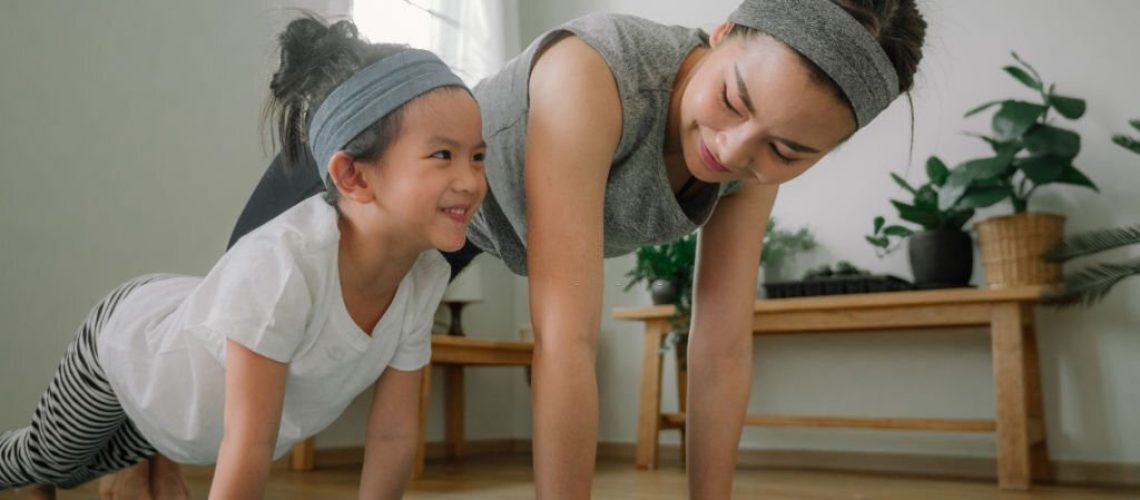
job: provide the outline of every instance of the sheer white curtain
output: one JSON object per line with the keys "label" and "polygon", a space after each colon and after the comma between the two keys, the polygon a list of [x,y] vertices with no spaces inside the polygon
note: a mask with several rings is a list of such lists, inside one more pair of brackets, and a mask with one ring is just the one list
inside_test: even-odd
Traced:
{"label": "sheer white curtain", "polygon": [[470,84],[492,74],[520,50],[518,14],[518,0],[354,0],[352,8],[352,17],[363,33],[373,42],[396,42],[430,50],[436,53]]}

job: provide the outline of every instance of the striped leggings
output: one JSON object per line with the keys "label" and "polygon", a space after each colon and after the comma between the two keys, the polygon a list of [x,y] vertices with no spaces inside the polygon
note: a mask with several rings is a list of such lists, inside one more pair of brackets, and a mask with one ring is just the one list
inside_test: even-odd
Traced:
{"label": "striped leggings", "polygon": [[0,434],[0,490],[31,484],[52,485],[66,488],[76,486],[105,474],[131,466],[156,453],[127,417],[106,378],[97,355],[97,338],[103,326],[120,301],[135,288],[154,279],[153,275],[134,279],[116,288],[91,310],[57,369],[55,376],[34,412],[30,426]]}

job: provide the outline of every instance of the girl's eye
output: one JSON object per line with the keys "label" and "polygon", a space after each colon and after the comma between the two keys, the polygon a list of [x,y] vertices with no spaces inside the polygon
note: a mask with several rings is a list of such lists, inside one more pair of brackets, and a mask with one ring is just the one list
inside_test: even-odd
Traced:
{"label": "girl's eye", "polygon": [[430,157],[440,159],[446,160],[450,160],[452,156],[450,151],[445,150],[441,150],[434,153]]}
{"label": "girl's eye", "polygon": [[479,153],[474,155],[473,160],[473,161],[478,162],[483,162],[485,157],[485,153]]}
{"label": "girl's eye", "polygon": [[721,98],[725,107],[732,111],[735,115],[740,116],[740,114],[732,105],[728,99],[727,94],[727,84],[722,86],[721,94]]}
{"label": "girl's eye", "polygon": [[797,159],[786,156],[780,153],[779,148],[773,144],[770,147],[773,154],[779,162],[787,164],[791,163]]}

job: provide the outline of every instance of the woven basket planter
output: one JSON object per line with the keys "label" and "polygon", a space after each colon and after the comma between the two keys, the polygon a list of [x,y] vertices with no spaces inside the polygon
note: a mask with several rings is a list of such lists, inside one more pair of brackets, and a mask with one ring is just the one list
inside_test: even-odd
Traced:
{"label": "woven basket planter", "polygon": [[974,225],[978,233],[987,287],[999,288],[1028,285],[1048,285],[1061,282],[1061,265],[1045,262],[1040,256],[1062,240],[1065,216],[1045,213],[1024,213],[987,219]]}

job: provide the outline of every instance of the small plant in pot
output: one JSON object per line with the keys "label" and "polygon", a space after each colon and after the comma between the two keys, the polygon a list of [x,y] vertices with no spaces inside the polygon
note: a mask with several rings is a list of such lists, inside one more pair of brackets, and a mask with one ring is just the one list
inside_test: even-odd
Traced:
{"label": "small plant in pot", "polygon": [[691,302],[692,279],[695,262],[697,235],[694,233],[669,243],[642,247],[636,253],[635,267],[625,275],[630,279],[624,289],[628,290],[640,283],[648,284],[653,303],[658,305],[671,304],[686,310]]}
{"label": "small plant in pot", "polygon": [[816,249],[817,243],[812,233],[805,226],[795,230],[784,229],[780,227],[775,217],[770,217],[767,223],[762,245],[761,266],[763,271],[764,281],[768,283],[782,281],[785,276],[785,268],[792,259],[799,254]]}
{"label": "small plant in pot", "polygon": [[1011,99],[986,103],[967,112],[968,117],[997,106],[991,121],[992,134],[988,135],[972,134],[990,144],[993,156],[967,161],[953,168],[938,196],[939,209],[957,206],[963,197],[984,189],[999,194],[977,208],[987,207],[1009,199],[1014,215],[991,218],[974,225],[978,232],[988,285],[994,287],[1055,283],[1060,279],[1060,265],[1040,259],[1045,250],[1058,243],[1062,236],[1064,215],[1028,212],[1029,202],[1041,187],[1052,184],[1070,184],[1097,190],[1096,185],[1072,163],[1081,148],[1081,137],[1075,132],[1055,125],[1050,112],[1070,120],[1077,120],[1085,113],[1086,105],[1083,99],[1056,94],[1054,85],[1046,85],[1038,72],[1014,53],[1017,66],[1005,66],[1005,72],[1038,94],[1038,103]]}
{"label": "small plant in pot", "polygon": [[972,237],[961,228],[974,216],[975,208],[1003,198],[1004,194],[991,189],[976,187],[959,197],[955,205],[945,208],[939,206],[939,192],[944,189],[950,174],[944,162],[933,155],[926,163],[927,182],[917,187],[911,185],[899,175],[891,172],[891,179],[913,197],[910,203],[891,200],[901,219],[918,226],[918,229],[896,224],[887,225],[885,217],[877,215],[873,222],[873,232],[864,238],[874,247],[880,257],[896,249],[903,239],[908,242],[908,254],[916,288],[968,287],[973,267],[973,254]]}

